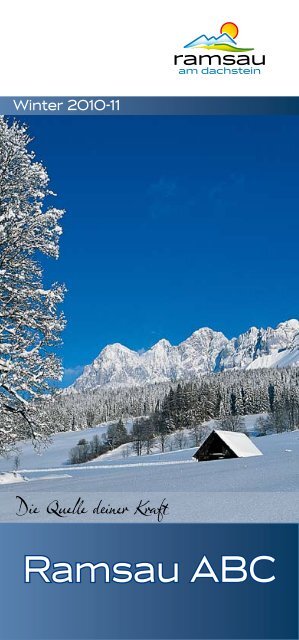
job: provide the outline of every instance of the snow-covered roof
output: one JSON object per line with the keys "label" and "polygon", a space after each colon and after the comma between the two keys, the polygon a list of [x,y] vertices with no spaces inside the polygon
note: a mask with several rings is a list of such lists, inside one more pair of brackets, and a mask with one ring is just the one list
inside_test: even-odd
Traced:
{"label": "snow-covered roof", "polygon": [[215,430],[215,432],[235,454],[239,457],[249,457],[254,456],[263,455],[261,451],[259,450],[245,433],[228,431],[220,430]]}

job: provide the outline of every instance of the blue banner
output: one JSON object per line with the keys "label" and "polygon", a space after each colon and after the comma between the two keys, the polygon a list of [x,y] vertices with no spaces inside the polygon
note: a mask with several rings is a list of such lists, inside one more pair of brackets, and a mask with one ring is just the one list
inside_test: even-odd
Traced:
{"label": "blue banner", "polygon": [[166,525],[136,524],[85,524],[37,524],[1,525],[0,567],[1,639],[6,640],[50,640],[133,639],[282,639],[298,638],[298,525],[254,525],[170,524]]}
{"label": "blue banner", "polygon": [[24,116],[30,115],[34,116],[43,115],[51,116],[64,115],[94,116],[111,115],[163,115],[167,116],[176,115],[254,115],[299,115],[299,97],[220,97],[192,96],[186,97],[182,96],[162,97],[157,96],[131,97],[115,95],[116,96],[14,96],[0,97],[0,113],[7,115]]}

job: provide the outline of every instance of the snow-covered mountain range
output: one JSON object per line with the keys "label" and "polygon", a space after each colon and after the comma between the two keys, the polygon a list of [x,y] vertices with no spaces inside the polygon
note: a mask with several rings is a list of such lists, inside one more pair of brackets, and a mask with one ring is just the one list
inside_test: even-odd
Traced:
{"label": "snow-covered mountain range", "polygon": [[188,338],[177,346],[171,345],[169,341],[162,339],[146,352],[136,352],[118,343],[106,346],[92,364],[85,367],[82,374],[69,389],[80,391],[90,390],[96,387],[136,386],[154,383],[193,379],[203,374],[215,373],[231,369],[248,369],[295,366],[299,366],[299,321],[294,319],[279,324],[276,328],[259,329],[254,326],[237,338],[227,339],[223,333],[214,331],[209,328],[202,328],[196,331]]}

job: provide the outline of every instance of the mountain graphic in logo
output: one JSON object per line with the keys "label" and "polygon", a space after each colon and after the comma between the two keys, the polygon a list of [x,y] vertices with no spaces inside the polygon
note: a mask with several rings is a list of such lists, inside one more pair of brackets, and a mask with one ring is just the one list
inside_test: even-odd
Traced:
{"label": "mountain graphic in logo", "polygon": [[216,37],[216,36],[207,37],[205,34],[201,35],[189,43],[184,46],[184,48],[197,48],[214,49],[226,51],[237,52],[241,52],[250,51],[254,48],[242,48],[237,46],[236,38],[239,32],[238,28],[236,24],[232,22],[225,22],[220,29],[220,36]]}

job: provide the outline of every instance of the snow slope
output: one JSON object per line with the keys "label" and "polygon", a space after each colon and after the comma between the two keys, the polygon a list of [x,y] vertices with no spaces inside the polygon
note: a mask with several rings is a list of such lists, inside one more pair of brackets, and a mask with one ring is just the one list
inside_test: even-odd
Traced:
{"label": "snow slope", "polygon": [[[26,465],[26,477],[30,479],[22,487],[22,495],[30,502],[40,506],[41,513],[35,520],[57,522],[57,516],[44,515],[43,507],[55,498],[62,504],[71,504],[80,496],[89,505],[93,505],[102,498],[103,503],[130,505],[131,509],[127,516],[96,517],[91,510],[87,516],[76,517],[75,521],[85,520],[108,521],[143,521],[142,516],[135,518],[132,509],[140,499],[149,499],[152,503],[161,501],[164,497],[169,503],[169,518],[165,521],[214,522],[297,522],[299,517],[299,431],[252,439],[264,455],[256,457],[196,463],[192,458],[195,448],[126,459],[95,460],[87,465],[46,467],[46,459],[41,465],[41,456],[36,456],[35,465],[30,468]],[[0,521],[21,521],[16,514],[16,495],[21,492],[12,485],[0,485]],[[65,457],[56,449],[56,460]],[[24,454],[23,461],[29,461]],[[71,516],[65,521],[73,521]],[[152,517],[145,522],[153,522]]]}
{"label": "snow slope", "polygon": [[132,386],[193,379],[203,374],[238,368],[249,368],[299,366],[299,320],[290,320],[279,324],[276,328],[260,329],[253,327],[236,338],[229,340],[221,333],[208,328],[203,328],[196,331],[188,338],[177,346],[172,346],[169,341],[162,339],[150,349],[143,353],[136,352],[118,343],[106,346],[92,364],[86,366],[82,374],[69,389],[74,392],[80,392],[98,387]]}
{"label": "snow slope", "polygon": [[248,365],[247,369],[268,368],[280,368],[294,366],[299,366],[299,334],[295,334],[294,338],[290,344],[291,344],[290,348],[279,348],[274,350],[272,354],[260,356],[255,360]]}
{"label": "snow slope", "polygon": [[[21,442],[17,444],[19,459],[20,457],[20,468],[32,468],[45,469],[55,467],[67,466],[67,462],[71,448],[75,447],[80,439],[85,438],[90,441],[95,434],[102,436],[107,430],[108,424],[101,424],[103,425],[82,431],[74,431],[64,432],[53,435],[47,446],[41,448],[39,451],[34,449],[31,441]],[[13,470],[15,453],[13,453],[8,457],[0,457],[0,472],[10,472]]]}
{"label": "snow slope", "polygon": [[[54,434],[49,442],[47,446],[42,447],[39,451],[33,448],[31,440],[17,443],[17,451],[20,461],[20,469],[36,469],[41,470],[59,468],[64,468],[65,473],[69,470],[68,460],[70,450],[77,445],[79,440],[83,438],[89,441],[96,435],[102,436],[106,432],[110,423],[102,423],[101,425],[92,428],[79,431],[71,431]],[[130,456],[125,459],[124,454],[129,445],[125,444],[101,456],[95,460],[91,461],[88,465],[114,463],[120,464],[132,462],[136,457],[140,460],[146,459],[150,456],[143,456],[139,459],[134,452],[130,452]],[[0,472],[12,472],[14,468],[14,459],[17,452],[12,452],[10,456],[4,457],[0,457]],[[246,432],[254,432],[256,422],[259,416],[264,414],[244,416]],[[213,419],[203,424],[205,425],[207,433],[218,426]],[[186,430],[186,447],[192,446],[190,430]],[[127,420],[126,427],[129,433],[132,427],[132,420]],[[154,443],[154,453],[161,450],[159,446]]]}

